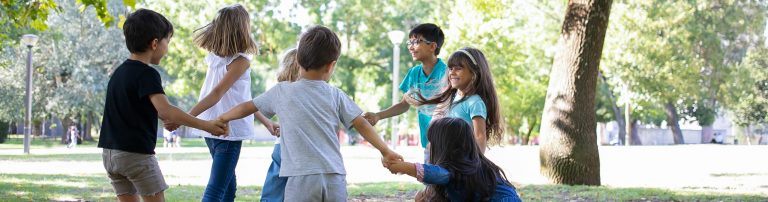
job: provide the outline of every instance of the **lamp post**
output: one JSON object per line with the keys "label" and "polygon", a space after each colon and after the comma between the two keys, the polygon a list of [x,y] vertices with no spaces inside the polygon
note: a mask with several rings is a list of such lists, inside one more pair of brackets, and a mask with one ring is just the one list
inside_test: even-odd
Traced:
{"label": "lamp post", "polygon": [[25,119],[24,142],[24,153],[29,155],[30,151],[30,138],[32,127],[31,119],[32,113],[31,107],[32,101],[31,92],[32,94],[32,47],[37,44],[38,38],[36,35],[30,34],[26,34],[22,36],[22,43],[28,48],[27,63],[26,93],[25,98]]}
{"label": "lamp post", "polygon": [[[403,31],[396,30],[388,32],[388,36],[390,40],[393,45],[393,63],[392,86],[392,104],[398,103],[398,90],[399,68],[399,63],[400,51],[399,46],[402,42],[403,38],[405,37],[405,33]],[[397,117],[392,117],[390,118],[392,129],[391,138],[393,150],[397,145],[398,141],[398,137],[397,128],[399,124]]]}

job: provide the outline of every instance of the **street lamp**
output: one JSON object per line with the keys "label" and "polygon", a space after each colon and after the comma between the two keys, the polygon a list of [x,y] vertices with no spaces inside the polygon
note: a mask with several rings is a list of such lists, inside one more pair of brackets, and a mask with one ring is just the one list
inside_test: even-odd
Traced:
{"label": "street lamp", "polygon": [[[406,34],[403,31],[396,30],[388,32],[388,37],[393,45],[393,59],[392,90],[392,104],[398,103],[398,90],[399,68],[399,64],[400,50],[399,46]],[[392,117],[390,121],[391,121],[392,131],[391,136],[392,146],[394,150],[398,142],[398,138],[397,130],[398,124],[397,117]]]}
{"label": "street lamp", "polygon": [[25,116],[24,146],[24,153],[29,155],[30,151],[30,135],[32,127],[31,124],[32,106],[31,108],[32,100],[31,94],[32,92],[32,47],[37,44],[38,38],[36,35],[30,34],[26,34],[22,36],[22,41],[23,45],[27,46],[28,50],[27,61],[27,71],[26,88],[25,105],[26,109]]}

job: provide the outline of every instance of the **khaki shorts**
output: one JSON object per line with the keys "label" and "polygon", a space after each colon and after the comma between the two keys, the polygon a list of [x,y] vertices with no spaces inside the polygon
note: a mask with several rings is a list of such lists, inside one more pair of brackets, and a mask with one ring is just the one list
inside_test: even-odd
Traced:
{"label": "khaki shorts", "polygon": [[104,148],[102,153],[103,163],[115,192],[117,196],[126,194],[133,195],[137,194],[144,195],[154,195],[169,188],[165,181],[155,156],[150,154],[142,154]]}

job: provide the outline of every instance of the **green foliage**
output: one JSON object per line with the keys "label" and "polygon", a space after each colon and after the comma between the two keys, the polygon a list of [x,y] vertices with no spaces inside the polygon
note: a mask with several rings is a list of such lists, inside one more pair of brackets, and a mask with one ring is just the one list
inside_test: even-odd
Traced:
{"label": "green foliage", "polygon": [[737,66],[738,79],[734,83],[729,90],[734,103],[738,103],[734,109],[735,121],[738,125],[743,126],[768,123],[768,88],[765,87],[768,86],[768,48],[761,45],[750,50],[743,62]]}
{"label": "green foliage", "polygon": [[623,36],[607,38],[603,66],[604,72],[611,78],[610,83],[628,87],[629,92],[617,92],[622,97],[638,103],[644,103],[643,109],[634,112],[646,113],[639,116],[655,119],[653,114],[663,114],[663,103],[675,103],[691,120],[695,120],[704,125],[711,124],[719,109],[731,109],[736,105],[727,89],[732,85],[734,65],[740,62],[747,48],[755,45],[765,26],[765,4],[757,2],[727,1],[679,1],[673,2],[632,1],[615,4],[607,36]]}

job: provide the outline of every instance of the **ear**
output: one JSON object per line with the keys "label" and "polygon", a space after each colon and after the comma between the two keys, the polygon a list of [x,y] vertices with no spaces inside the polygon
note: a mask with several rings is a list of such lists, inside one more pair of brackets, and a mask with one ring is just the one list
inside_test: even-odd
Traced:
{"label": "ear", "polygon": [[330,64],[329,62],[328,68],[328,72],[332,73],[334,69],[337,62],[335,59],[334,62],[333,60]]}
{"label": "ear", "polygon": [[150,47],[152,50],[156,50],[158,47],[160,42],[159,39],[153,39],[151,42]]}

